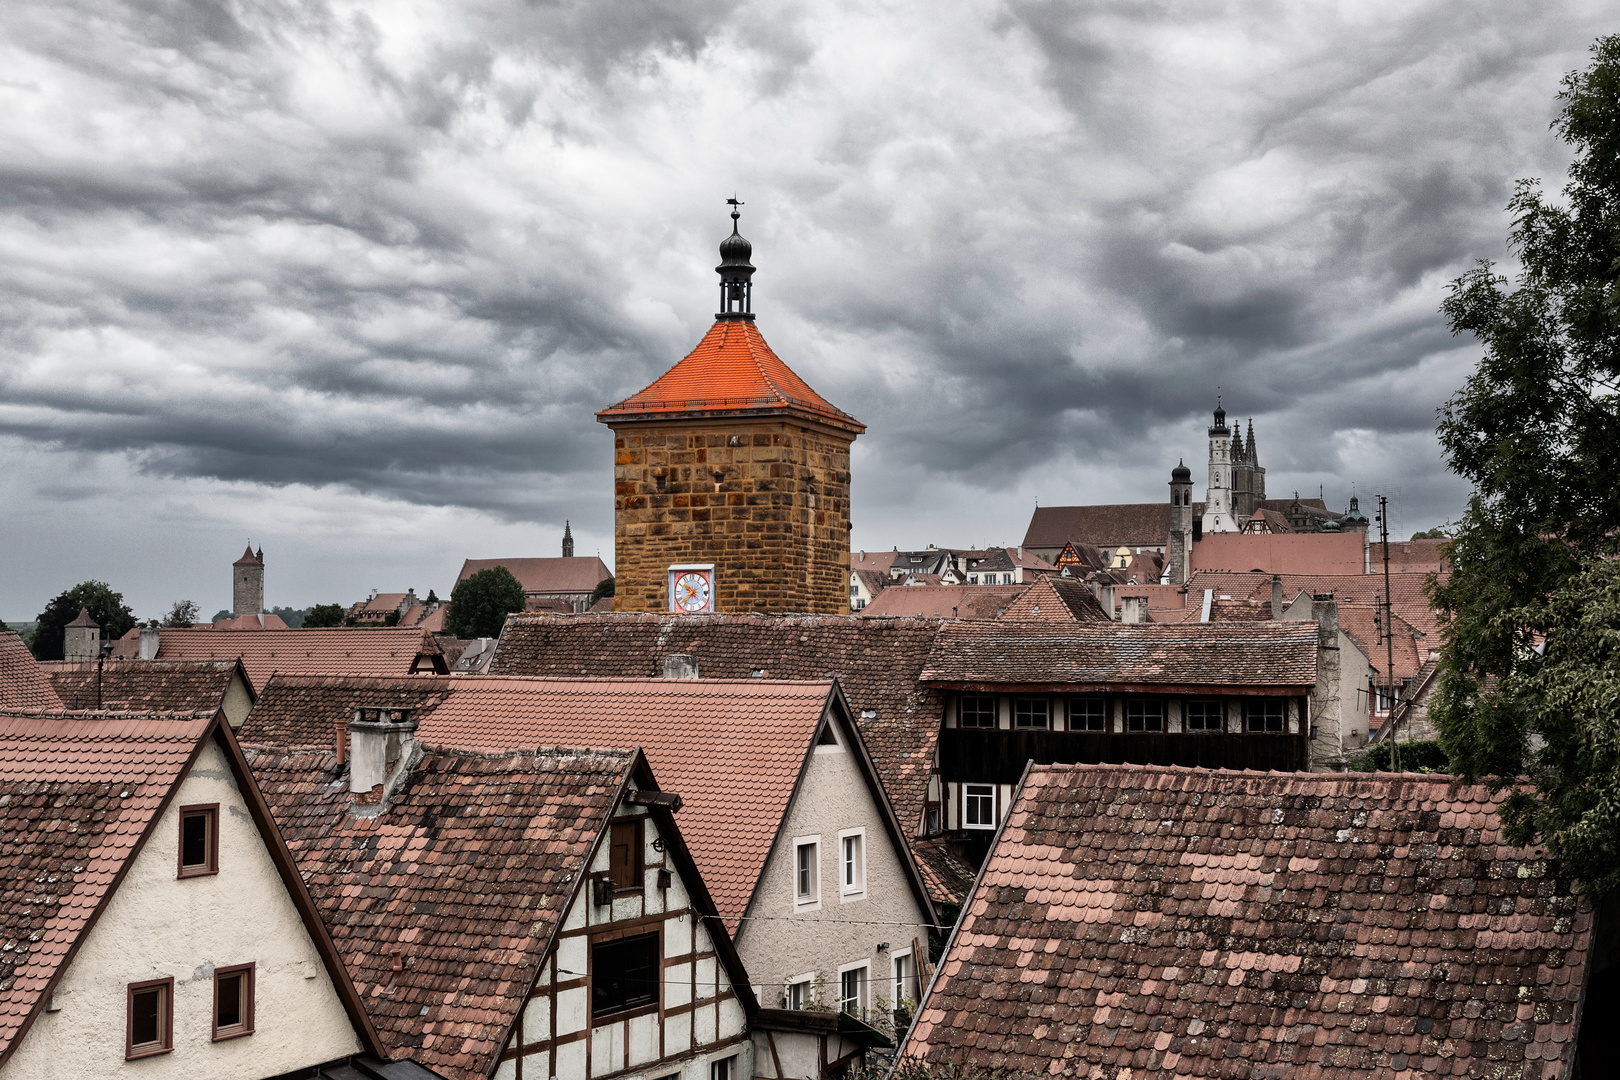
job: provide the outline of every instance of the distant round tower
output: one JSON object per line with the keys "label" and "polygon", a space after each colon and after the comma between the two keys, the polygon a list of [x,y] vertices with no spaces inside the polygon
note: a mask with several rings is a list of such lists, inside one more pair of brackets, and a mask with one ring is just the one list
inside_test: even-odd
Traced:
{"label": "distant round tower", "polygon": [[237,617],[250,614],[258,614],[264,611],[264,568],[262,547],[256,555],[250,544],[242,557],[233,564],[233,603],[232,614]]}
{"label": "distant round tower", "polygon": [[1204,515],[1202,521],[1202,532],[1206,534],[1238,531],[1239,527],[1232,509],[1232,433],[1226,423],[1226,415],[1218,398],[1213,423],[1209,429],[1209,476]]}
{"label": "distant round tower", "polygon": [[64,626],[64,649],[63,658],[68,661],[91,661],[98,658],[100,651],[100,626],[90,616],[86,608],[82,607],[76,619]]}

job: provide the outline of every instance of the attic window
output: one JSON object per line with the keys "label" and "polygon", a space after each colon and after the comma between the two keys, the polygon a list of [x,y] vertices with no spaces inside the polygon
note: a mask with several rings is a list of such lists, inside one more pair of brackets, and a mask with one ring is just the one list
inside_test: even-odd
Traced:
{"label": "attic window", "polygon": [[218,870],[218,803],[203,805],[181,806],[180,811],[178,877],[182,878],[215,874]]}
{"label": "attic window", "polygon": [[661,984],[659,969],[659,934],[655,932],[631,937],[618,938],[594,943],[591,949],[591,1017],[593,1024],[629,1011],[656,1008]]}
{"label": "attic window", "polygon": [[836,735],[833,730],[833,725],[829,722],[824,724],[817,740],[817,745],[822,746],[835,746],[839,745]]}
{"label": "attic window", "polygon": [[632,890],[640,888],[643,882],[644,847],[642,841],[642,818],[629,821],[614,822],[611,827],[610,850],[610,875],[613,887],[617,890]]}
{"label": "attic window", "polygon": [[254,1015],[254,985],[255,965],[246,965],[216,969],[214,975],[214,1015],[213,1040],[218,1041],[252,1034]]}
{"label": "attic window", "polygon": [[126,1060],[169,1052],[173,1048],[172,1023],[173,977],[146,982],[129,984],[127,990],[127,1017]]}

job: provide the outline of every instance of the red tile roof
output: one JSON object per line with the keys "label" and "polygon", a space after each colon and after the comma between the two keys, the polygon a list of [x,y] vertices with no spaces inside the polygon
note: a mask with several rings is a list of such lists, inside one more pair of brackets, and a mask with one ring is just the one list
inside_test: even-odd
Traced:
{"label": "red tile roof", "polygon": [[544,954],[638,756],[630,750],[523,752],[491,756],[448,752],[427,753],[379,817],[352,816],[345,774],[331,751],[291,752],[249,747],[250,765],[378,1033],[391,1055],[405,1055],[453,1080],[481,1079],[491,1071],[518,1010],[523,1005]]}
{"label": "red tile roof", "polygon": [[1438,641],[1431,646],[1427,639],[1398,614],[1394,615],[1394,629],[1393,642],[1388,642],[1380,627],[1381,610],[1374,605],[1336,605],[1340,629],[1362,650],[1381,679],[1389,661],[1389,644],[1393,644],[1394,673],[1397,681],[1413,677],[1427,660],[1430,647],[1438,648]]}
{"label": "red tile roof", "polygon": [[800,414],[858,434],[866,427],[825,400],[773,353],[752,320],[718,319],[695,349],[645,389],[597,413],[598,420],[605,423],[721,413],[762,414]]}
{"label": "red tile roof", "polygon": [[1365,537],[1357,533],[1330,533],[1279,534],[1253,533],[1229,533],[1207,534],[1191,547],[1191,565],[1194,571],[1260,572],[1285,575],[1360,574],[1365,571]]}
{"label": "red tile roof", "polygon": [[[1449,562],[1443,547],[1453,541],[1446,539],[1426,540],[1390,541],[1390,568],[1392,573],[1403,572],[1426,573],[1437,572],[1446,568]],[[1372,542],[1369,546],[1370,562],[1374,573],[1382,573],[1384,559],[1382,542]]]}
{"label": "red tile roof", "polygon": [[1047,575],[1038,579],[1026,590],[1012,601],[997,617],[1002,620],[1084,622],[1110,622],[1110,618],[1086,584],[1078,579]]}
{"label": "red tile roof", "polygon": [[1312,623],[1113,624],[986,621],[959,621],[942,626],[920,679],[939,686],[1082,686],[1123,689],[1172,686],[1301,688],[1313,686],[1316,676],[1316,626]]}
{"label": "red tile roof", "polygon": [[77,616],[69,623],[65,625],[68,627],[84,627],[99,628],[99,625],[88,614],[87,608],[82,607]]}
{"label": "red tile roof", "polygon": [[[1381,602],[1384,591],[1384,575],[1380,572],[1371,574],[1315,575],[1282,575],[1285,602],[1292,602],[1302,594],[1332,593],[1342,609],[1346,604],[1375,605]],[[1427,573],[1392,573],[1390,577],[1393,610],[1432,642],[1439,642],[1439,621],[1426,593]],[[1194,575],[1198,588],[1220,584],[1216,591],[1230,593],[1235,596],[1244,595],[1241,589],[1252,588],[1251,596],[1270,600],[1270,575],[1243,575],[1250,584],[1244,584],[1237,575]],[[1441,582],[1449,578],[1449,574],[1438,575]]]}
{"label": "red tile roof", "polygon": [[64,705],[70,709],[102,709],[128,711],[212,710],[221,707],[226,692],[240,665],[237,660],[168,660],[110,659],[100,668],[93,662],[57,662],[47,666],[49,676]]}
{"label": "red tile roof", "polygon": [[[445,672],[443,652],[431,634],[420,628],[334,628],[250,631],[216,630],[211,628],[165,629],[160,634],[159,659],[240,659],[254,688],[262,687],[273,671],[386,676],[405,675],[417,670]],[[132,651],[135,643],[121,639],[119,654]]]}
{"label": "red tile roof", "polygon": [[898,553],[897,549],[889,551],[872,551],[850,552],[850,564],[852,569],[873,571],[886,576]]}
{"label": "red tile roof", "polygon": [[[923,585],[892,585],[875,596],[858,614],[860,618],[909,617],[952,619],[965,618],[994,619],[1004,612],[1015,599],[1031,586],[1027,584],[995,585]],[[934,577],[930,575],[913,575],[923,577]]]}
{"label": "red tile roof", "polygon": [[49,710],[62,708],[62,704],[47,674],[17,634],[10,632],[0,632],[0,709]]}
{"label": "red tile roof", "polygon": [[771,679],[819,679],[835,674],[856,715],[862,734],[898,816],[909,831],[920,823],[943,707],[943,697],[917,680],[941,623],[936,620],[812,616],[617,614],[587,617],[535,615],[509,617],[490,673],[497,675],[602,676],[644,678],[660,674],[665,655],[691,654],[704,678],[750,678],[756,670]]}
{"label": "red tile roof", "polygon": [[[733,929],[748,904],[830,700],[830,681],[610,679],[547,679],[459,675],[433,681],[433,692],[404,683],[405,701],[420,709],[417,737],[430,746],[491,753],[542,746],[642,747],[662,789],[678,792],[686,802],[680,818],[691,849],[719,909]],[[381,702],[402,687],[399,680],[315,680],[278,677],[268,685],[241,732],[243,743],[331,747],[344,730],[359,696],[372,695]]]}
{"label": "red tile roof", "polygon": [[953,841],[945,837],[936,836],[928,838],[913,838],[910,843],[918,866],[930,896],[936,903],[959,905],[963,903],[973,884],[978,869],[954,847]]}
{"label": "red tile roof", "polygon": [[456,582],[463,581],[475,573],[503,565],[519,582],[526,594],[555,593],[590,593],[604,580],[613,575],[599,557],[593,556],[488,559],[466,559]]}
{"label": "red tile roof", "polygon": [[[286,629],[288,625],[278,616],[271,613],[250,613],[234,617],[218,619],[205,627],[217,630],[241,630]],[[138,640],[139,630],[135,629],[125,635],[125,639]]]}
{"label": "red tile roof", "polygon": [[1592,935],[1592,914],[1541,849],[1514,848],[1502,840],[1498,796],[1443,776],[1268,774],[1156,767],[1032,766],[943,959],[904,1052],[940,1063],[972,1062],[1030,1076],[1233,1076],[1323,1080],[1450,1075],[1562,1078],[1571,1063]]}
{"label": "red tile roof", "polygon": [[1025,548],[1060,549],[1068,542],[1098,547],[1139,546],[1163,547],[1168,543],[1171,507],[1167,501],[1161,503],[1038,507],[1034,511],[1023,542]]}

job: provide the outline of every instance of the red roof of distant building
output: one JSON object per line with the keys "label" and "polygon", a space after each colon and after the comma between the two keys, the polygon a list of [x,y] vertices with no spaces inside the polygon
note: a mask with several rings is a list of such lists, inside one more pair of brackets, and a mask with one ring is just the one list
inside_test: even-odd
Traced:
{"label": "red roof of distant building", "polygon": [[607,422],[673,417],[685,414],[797,412],[859,435],[866,427],[825,400],[774,354],[752,320],[722,319],[716,321],[695,349],[645,389],[597,413],[598,421]]}
{"label": "red roof of distant building", "polygon": [[99,626],[89,614],[86,607],[81,607],[79,614],[70,622],[65,626],[70,627],[82,627],[99,628]]}
{"label": "red roof of distant building", "polygon": [[[157,659],[240,659],[254,689],[260,689],[273,672],[384,676],[395,676],[423,672],[447,673],[442,650],[431,634],[419,627],[228,630],[211,628],[162,629]],[[119,655],[132,655],[135,642],[122,638],[119,643]]]}
{"label": "red roof of distant building", "polygon": [[[893,617],[956,618],[993,619],[1003,612],[1018,596],[1031,587],[1028,583],[1000,586],[923,584],[910,586],[894,585],[878,594],[856,615],[861,618]],[[911,575],[917,577],[938,579],[933,575]]]}
{"label": "red roof of distant building", "polygon": [[47,673],[36,660],[17,634],[0,632],[0,708],[27,710],[51,710],[63,707]]}
{"label": "red roof of distant building", "polygon": [[1201,540],[1191,546],[1191,564],[1194,571],[1263,572],[1269,574],[1357,574],[1366,572],[1364,536],[1358,533],[1329,533],[1279,534],[1233,533],[1205,534]]}
{"label": "red roof of distant building", "polygon": [[1089,586],[1078,579],[1044,574],[1019,596],[1013,599],[998,617],[1003,620],[1032,620],[1082,622],[1110,622],[1111,618],[1093,595]]}
{"label": "red roof of distant building", "polygon": [[251,544],[249,544],[243,556],[232,565],[259,565],[263,562],[253,551]]}
{"label": "red roof of distant building", "polygon": [[1560,1077],[1569,1075],[1592,958],[1594,913],[1544,850],[1507,844],[1497,810],[1507,794],[1433,775],[1261,773],[1167,767],[1031,766],[944,955],[902,1054],[940,1064],[994,1066],[1012,1075],[1315,1078],[1471,1076]]}
{"label": "red roof of distant building", "polygon": [[[219,619],[205,626],[218,630],[241,630],[286,629],[287,625],[281,617],[271,613],[250,613],[242,615]],[[138,639],[139,634],[138,630],[131,630],[125,637]]]}
{"label": "red roof of distant building", "polygon": [[478,572],[499,566],[504,567],[516,578],[527,594],[560,593],[590,593],[603,581],[613,575],[598,556],[573,557],[541,557],[478,559],[466,559],[457,580],[458,583]]}
{"label": "red roof of distant building", "polygon": [[95,662],[61,662],[48,665],[49,676],[65,707],[72,709],[102,709],[128,711],[214,710],[222,707],[228,689],[239,668],[240,660],[149,660],[114,658],[101,665]]}

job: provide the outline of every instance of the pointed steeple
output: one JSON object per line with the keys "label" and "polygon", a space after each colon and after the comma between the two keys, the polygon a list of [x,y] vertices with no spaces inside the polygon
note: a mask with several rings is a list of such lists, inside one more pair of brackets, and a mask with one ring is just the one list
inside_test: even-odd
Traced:
{"label": "pointed steeple", "polygon": [[751,245],[739,232],[740,208],[743,203],[734,197],[726,201],[732,206],[733,233],[720,244],[721,263],[716,267],[721,279],[721,310],[717,315],[717,319],[737,319],[752,321],[754,317],[751,308],[751,280],[756,268],[750,263]]}
{"label": "pointed steeple", "polygon": [[1247,452],[1249,463],[1254,465],[1258,465],[1258,458],[1255,446],[1255,439],[1252,418],[1248,419],[1247,446]]}
{"label": "pointed steeple", "polygon": [[1245,453],[1242,428],[1239,428],[1235,433],[1232,449],[1232,460],[1234,463],[1241,464],[1245,462]]}
{"label": "pointed steeple", "polygon": [[565,532],[562,541],[562,557],[566,558],[570,558],[574,557],[574,540],[571,533],[571,523],[565,519]]}

